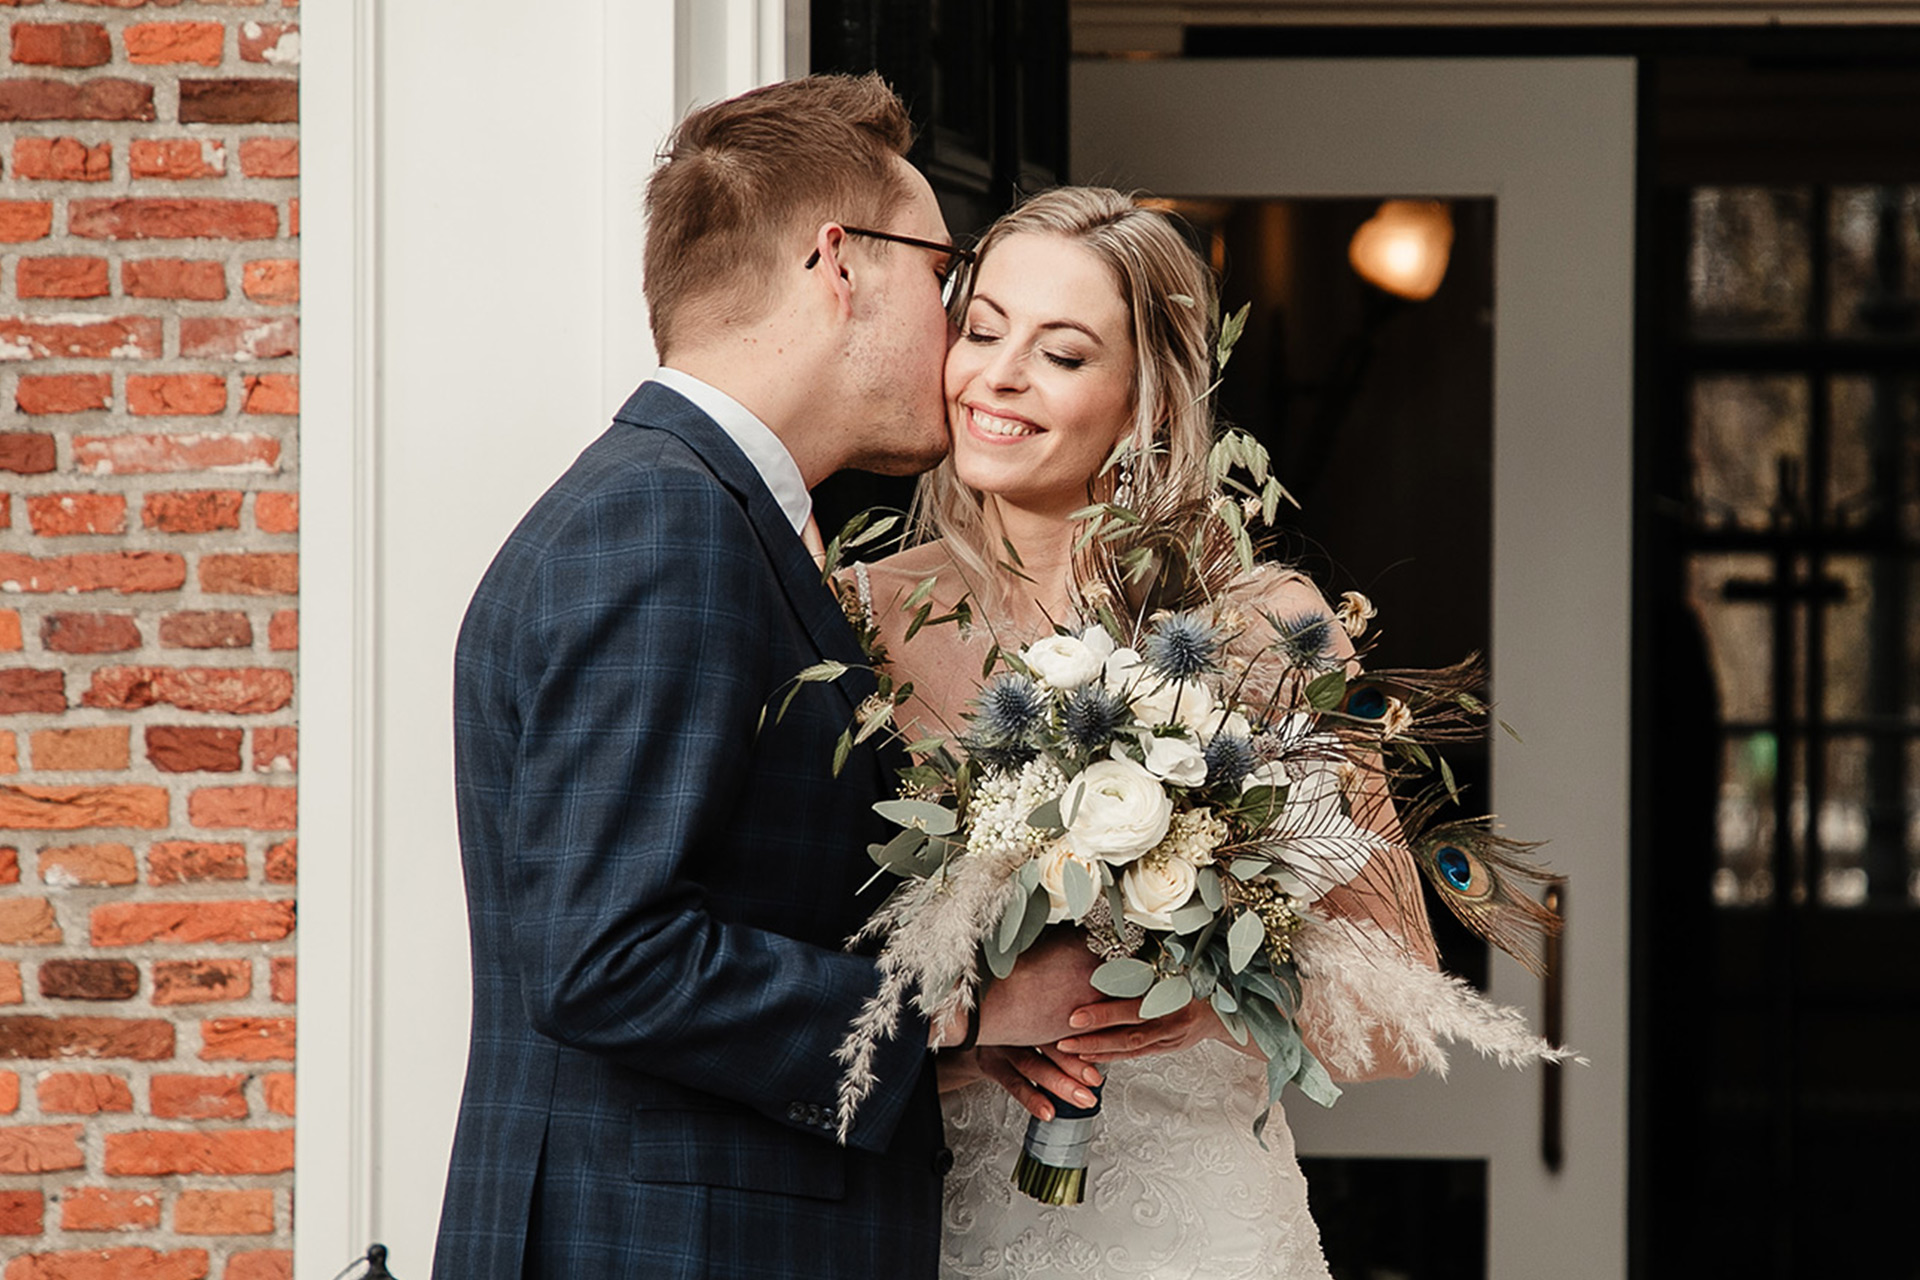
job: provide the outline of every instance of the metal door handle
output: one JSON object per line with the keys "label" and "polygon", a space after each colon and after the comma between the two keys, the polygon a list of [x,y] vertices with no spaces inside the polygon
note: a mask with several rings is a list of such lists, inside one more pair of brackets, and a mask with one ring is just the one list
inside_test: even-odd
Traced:
{"label": "metal door handle", "polygon": [[[1562,945],[1566,924],[1565,885],[1552,883],[1545,891],[1543,904],[1561,920],[1560,929],[1545,938],[1543,953],[1543,1034],[1548,1043],[1557,1048],[1564,1046],[1564,977],[1562,959]],[[1563,1068],[1560,1062],[1543,1063],[1541,1134],[1541,1159],[1550,1172],[1559,1173],[1564,1159]]]}

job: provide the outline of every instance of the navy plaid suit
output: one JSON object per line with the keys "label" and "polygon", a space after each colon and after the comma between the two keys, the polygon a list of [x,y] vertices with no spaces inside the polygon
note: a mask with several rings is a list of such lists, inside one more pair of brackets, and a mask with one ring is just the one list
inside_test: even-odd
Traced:
{"label": "navy plaid suit", "polygon": [[470,1058],[433,1271],[442,1280],[518,1277],[933,1277],[944,1150],[923,1022],[909,1018],[878,1064],[879,1081],[844,1148],[830,1134],[839,1066],[830,1055],[877,979],[872,961],[840,949],[875,904],[864,845],[887,834],[868,806],[887,789],[886,762],[863,747],[833,780],[831,750],[864,689],[857,684],[804,687],[784,718],[754,734],[759,715],[792,675],[822,657],[861,662],[855,639],[795,533],[751,465],[713,421],[669,389],[647,383],[516,528],[477,590],[461,632],[456,662],[456,779],[475,975]]}

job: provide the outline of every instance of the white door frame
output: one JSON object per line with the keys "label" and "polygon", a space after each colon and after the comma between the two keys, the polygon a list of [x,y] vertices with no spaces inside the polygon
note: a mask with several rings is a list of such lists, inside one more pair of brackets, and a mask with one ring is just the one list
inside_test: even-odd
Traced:
{"label": "white door frame", "polygon": [[683,108],[805,69],[805,0],[406,0],[338,0],[305,15],[302,79],[304,240],[302,480],[301,909],[295,1269],[298,1280],[328,1280],[377,1239],[407,1280],[426,1280],[465,1056],[469,998],[466,934],[451,789],[451,656],[465,598],[512,525],[654,364],[640,288],[641,194],[657,148]]}
{"label": "white door frame", "polygon": [[[1494,1280],[1563,1276],[1622,1277],[1626,1271],[1628,976],[1628,760],[1635,73],[1631,60],[1183,60],[1077,63],[1072,84],[1072,164],[1075,180],[1143,187],[1164,196],[1490,196],[1496,201],[1492,650],[1502,715],[1520,725],[1524,746],[1496,738],[1493,765],[1500,813],[1511,835],[1548,839],[1547,859],[1571,878],[1565,947],[1566,1037],[1592,1064],[1564,1069],[1565,1165],[1548,1175],[1539,1157],[1539,1076],[1457,1059],[1450,1082],[1427,1079],[1357,1087],[1330,1113],[1298,1101],[1287,1110],[1303,1154],[1471,1156],[1489,1160],[1489,1267]],[[1491,995],[1539,1014],[1539,985],[1515,965],[1496,959]]]}

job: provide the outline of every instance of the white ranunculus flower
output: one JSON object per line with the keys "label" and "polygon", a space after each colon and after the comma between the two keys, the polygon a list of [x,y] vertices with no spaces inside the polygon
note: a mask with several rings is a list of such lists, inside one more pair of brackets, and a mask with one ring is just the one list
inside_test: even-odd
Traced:
{"label": "white ranunculus flower", "polygon": [[1210,743],[1215,736],[1222,734],[1239,737],[1244,739],[1252,737],[1252,728],[1246,717],[1238,711],[1229,711],[1223,716],[1219,714],[1216,706],[1216,713],[1207,718],[1204,725],[1199,731],[1199,737],[1203,744]]}
{"label": "white ranunculus flower", "polygon": [[1124,863],[1155,847],[1167,833],[1172,813],[1172,802],[1158,778],[1116,749],[1112,758],[1091,764],[1068,784],[1061,802],[1062,815],[1068,820],[1066,839],[1076,854],[1114,864]]}
{"label": "white ranunculus flower", "polygon": [[1216,719],[1217,705],[1211,690],[1199,681],[1173,682],[1144,672],[1132,695],[1131,705],[1139,722],[1149,725],[1178,724],[1197,733]]}
{"label": "white ranunculus flower", "polygon": [[1163,858],[1142,859],[1121,873],[1120,887],[1124,915],[1128,920],[1147,928],[1167,929],[1171,927],[1171,915],[1192,897],[1197,883],[1197,868],[1183,859]]}
{"label": "white ranunculus flower", "polygon": [[1096,624],[1081,633],[1080,639],[1099,660],[1104,665],[1115,651],[1114,639],[1104,626]]}
{"label": "white ranunculus flower", "polygon": [[1037,858],[1040,870],[1039,882],[1050,898],[1049,923],[1058,923],[1068,918],[1069,912],[1065,891],[1066,864],[1076,862],[1086,871],[1097,887],[1101,883],[1098,863],[1076,854],[1064,839],[1056,842]]}
{"label": "white ranunculus flower", "polygon": [[1104,683],[1109,690],[1124,697],[1130,696],[1134,686],[1140,682],[1145,671],[1144,660],[1138,651],[1130,647],[1120,647],[1112,650],[1105,662]]}
{"label": "white ranunculus flower", "polygon": [[1204,753],[1194,742],[1187,738],[1144,735],[1145,767],[1151,773],[1169,783],[1180,786],[1197,786],[1205,781],[1207,769]]}
{"label": "white ranunculus flower", "polygon": [[1104,666],[1103,659],[1080,637],[1056,634],[1035,642],[1021,651],[1021,658],[1036,677],[1055,689],[1068,690],[1077,688],[1100,676]]}

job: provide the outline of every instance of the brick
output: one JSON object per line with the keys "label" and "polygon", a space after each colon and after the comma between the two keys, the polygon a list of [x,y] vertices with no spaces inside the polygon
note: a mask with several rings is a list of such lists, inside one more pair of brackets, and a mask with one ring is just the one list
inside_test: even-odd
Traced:
{"label": "brick", "polygon": [[51,901],[41,897],[0,897],[0,945],[17,946],[58,945],[64,939]]}
{"label": "brick", "polygon": [[263,305],[290,305],[298,302],[300,295],[299,262],[293,259],[252,260],[244,264],[242,276],[243,290],[248,298]]}
{"label": "brick", "polygon": [[91,939],[93,946],[118,947],[157,943],[209,943],[277,941],[290,935],[294,927],[294,907],[291,901],[218,901],[110,903],[94,908],[91,919]]}
{"label": "brick", "polygon": [[148,786],[35,786],[19,784],[0,786],[0,826],[37,830],[78,830],[92,828],[159,829],[169,822],[169,795],[163,788]]}
{"label": "brick", "polygon": [[224,1280],[293,1280],[293,1256],[290,1250],[264,1250],[232,1254],[224,1275]]}
{"label": "brick", "polygon": [[138,967],[128,960],[51,959],[40,963],[38,974],[40,994],[50,1000],[121,1001],[133,999],[139,994],[140,980]]}
{"label": "brick", "polygon": [[9,652],[20,652],[24,644],[20,616],[17,610],[0,610],[0,651]]}
{"label": "brick", "polygon": [[0,1005],[17,1005],[24,1002],[24,990],[19,963],[15,961],[0,961]]}
{"label": "brick", "polygon": [[29,1059],[120,1058],[148,1061],[172,1059],[175,1051],[175,1030],[172,1023],[158,1019],[135,1019],[96,1017],[50,1017],[35,1015],[0,1015],[0,1057]]}
{"label": "brick", "polygon": [[243,999],[251,993],[251,963],[243,959],[186,961],[156,961],[154,967],[153,1002],[157,1007]]}
{"label": "brick", "polygon": [[297,595],[299,588],[299,553],[270,553],[207,554],[200,557],[199,580],[201,589],[208,594]]}
{"label": "brick", "polygon": [[210,434],[79,436],[73,439],[73,466],[77,472],[100,475],[137,473],[146,474],[181,472],[244,472],[271,473],[277,471],[281,445],[273,437],[246,433]]}
{"label": "brick", "polygon": [[240,1175],[282,1173],[293,1169],[293,1131],[289,1129],[268,1130],[171,1131],[139,1131],[105,1134],[105,1171],[112,1176],[162,1176],[170,1174]]}
{"label": "brick", "polygon": [[294,830],[297,826],[297,789],[292,787],[234,786],[198,788],[188,797],[189,820],[193,826],[204,829]]}
{"label": "brick", "polygon": [[12,714],[42,712],[62,712],[68,708],[64,688],[64,673],[58,670],[14,668],[0,671],[0,714]]}
{"label": "brick", "polygon": [[205,1119],[242,1119],[248,1116],[249,1110],[243,1091],[246,1077],[242,1075],[205,1076],[177,1074],[155,1074],[151,1079],[149,1090],[149,1109],[156,1118],[200,1120]]}
{"label": "brick", "polygon": [[15,22],[11,29],[11,56],[14,64],[48,66],[64,68],[88,68],[107,64],[113,57],[112,43],[105,26],[94,22],[36,23]]}
{"label": "brick", "polygon": [[109,296],[111,289],[107,259],[97,257],[49,257],[20,258],[16,271],[16,295],[21,298],[88,298]]}
{"label": "brick", "polygon": [[32,766],[37,771],[123,770],[129,766],[128,728],[124,725],[67,729],[36,730],[31,737]]}
{"label": "brick", "polygon": [[38,873],[42,882],[54,888],[123,886],[138,882],[137,862],[130,847],[121,843],[98,843],[50,847],[42,850],[38,862]]}
{"label": "brick", "polygon": [[181,79],[178,118],[183,123],[229,124],[254,123],[292,123],[298,121],[298,82],[290,78],[247,78],[243,79]]}
{"label": "brick", "polygon": [[[0,1174],[33,1174],[85,1167],[85,1160],[79,1144],[84,1127],[76,1124],[0,1127]],[[14,1264],[8,1264],[8,1280],[13,1280]]]}
{"label": "brick", "polygon": [[202,533],[239,529],[243,494],[238,491],[172,491],[151,493],[146,497],[143,508],[143,525],[167,533]]}
{"label": "brick", "polygon": [[0,1191],[0,1235],[21,1236],[37,1236],[43,1232],[44,1204],[44,1193],[37,1190],[6,1189]]}
{"label": "brick", "polygon": [[19,770],[18,740],[13,730],[0,731],[0,774],[16,774]]}
{"label": "brick", "polygon": [[260,319],[249,317],[186,317],[180,321],[180,355],[188,359],[252,360],[284,357],[298,354],[299,321],[297,317],[285,316]]}
{"label": "brick", "polygon": [[143,642],[137,624],[131,615],[98,613],[63,613],[43,615],[41,631],[42,644],[50,652],[85,654],[123,652],[139,648]]}
{"label": "brick", "polygon": [[147,23],[131,25],[123,30],[122,39],[130,62],[136,65],[161,65],[193,62],[206,66],[218,66],[222,60],[225,31],[224,24],[201,22]]}
{"label": "brick", "polygon": [[61,317],[43,316],[20,316],[0,317],[0,360],[71,358],[96,359],[152,359],[162,355],[162,323],[158,317],[73,315]]}
{"label": "brick", "polygon": [[227,172],[225,144],[213,139],[169,138],[165,139],[135,139],[129,147],[129,172],[134,179],[195,180],[221,177]]}
{"label": "brick", "polygon": [[138,552],[78,553],[38,559],[18,554],[0,553],[0,588],[36,593],[64,593],[114,591],[124,594],[177,590],[186,583],[185,560],[174,553]]}
{"label": "brick", "polygon": [[0,1073],[0,1114],[15,1114],[18,1110],[20,1095],[20,1078],[17,1072],[5,1071]]}
{"label": "brick", "polygon": [[253,642],[252,624],[244,613],[216,611],[190,611],[164,615],[160,622],[159,637],[162,648],[200,649],[249,648]]}
{"label": "brick", "polygon": [[300,38],[298,25],[289,23],[262,23],[249,21],[240,27],[239,51],[243,61],[290,66],[298,65],[300,58]]}
{"label": "brick", "polygon": [[224,300],[227,296],[226,272],[224,263],[216,261],[168,258],[130,260],[122,264],[122,288],[128,296],[137,297],[213,301]]}
{"label": "brick", "polygon": [[295,1018],[251,1018],[237,1017],[204,1020],[201,1025],[202,1039],[201,1059],[209,1061],[292,1061],[295,1056]]}
{"label": "brick", "polygon": [[243,139],[240,144],[241,173],[248,178],[295,178],[300,175],[298,139],[258,137]]}
{"label": "brick", "polygon": [[30,523],[36,535],[47,537],[116,534],[125,532],[125,495],[110,493],[66,493],[30,496],[26,503]]}
{"label": "brick", "polygon": [[50,202],[26,200],[0,200],[0,242],[23,243],[45,238],[51,232],[53,208]]}
{"label": "brick", "polygon": [[274,1114],[292,1117],[296,1114],[296,1088],[294,1072],[268,1072],[262,1078],[264,1099],[268,1111]]}
{"label": "brick", "polygon": [[[111,408],[114,382],[110,374],[64,374],[60,375],[21,375],[16,388],[16,405],[22,412],[39,415],[84,412]],[[52,439],[48,436],[44,471],[53,469]]]}
{"label": "brick", "polygon": [[154,843],[148,850],[148,883],[157,886],[188,883],[246,880],[247,875],[246,848],[240,843],[214,843],[190,841],[167,841]]}
{"label": "brick", "polygon": [[53,436],[36,432],[0,432],[0,469],[23,474],[41,474],[54,470],[56,463],[56,448]]}
{"label": "brick", "polygon": [[137,416],[171,415],[176,416],[218,414],[225,410],[227,402],[227,381],[221,374],[129,375],[126,388],[128,411]]}
{"label": "brick", "polygon": [[92,120],[97,121],[151,121],[156,119],[152,84],[116,78],[100,78],[76,83],[47,79],[0,79],[0,121]]}
{"label": "brick", "polygon": [[13,148],[13,176],[19,179],[70,182],[107,182],[112,176],[112,143],[105,142],[89,145],[73,137],[17,138]]}
{"label": "brick", "polygon": [[269,1188],[237,1191],[185,1190],[176,1198],[174,1210],[174,1231],[181,1235],[214,1235],[223,1236],[272,1234],[274,1227],[274,1193]]}
{"label": "brick", "polygon": [[260,714],[279,710],[290,703],[294,684],[291,672],[272,668],[225,668],[105,667],[93,671],[91,685],[81,700],[83,705],[110,709],[135,710],[164,703],[183,710],[241,714]]}
{"label": "brick", "polygon": [[243,730],[236,728],[155,725],[145,728],[146,757],[159,771],[172,773],[201,772],[238,772],[241,768],[241,750]]}
{"label": "brick", "polygon": [[292,415],[299,413],[299,375],[267,374],[247,376],[244,380],[243,411],[249,414]]}
{"label": "brick", "polygon": [[61,1192],[61,1225],[64,1230],[74,1232],[132,1231],[156,1228],[160,1223],[161,1199],[158,1190],[119,1190],[99,1187],[71,1186]]}
{"label": "brick", "polygon": [[298,765],[298,730],[290,727],[258,727],[253,730],[252,751],[252,767],[257,772],[296,772]]}
{"label": "brick", "polygon": [[133,1098],[127,1079],[115,1074],[58,1072],[44,1075],[35,1087],[40,1109],[45,1114],[69,1114],[88,1115],[113,1112],[132,1112]]}
{"label": "brick", "polygon": [[269,648],[276,652],[297,650],[299,646],[298,632],[299,620],[298,610],[278,610],[269,619]]}
{"label": "brick", "polygon": [[270,239],[279,233],[278,207],[268,202],[247,200],[128,197],[71,201],[67,223],[71,235],[99,239]]}
{"label": "brick", "polygon": [[63,1251],[24,1255],[8,1265],[3,1280],[204,1280],[209,1274],[209,1255],[206,1250],[190,1249],[162,1252],[146,1247],[126,1247],[94,1250]]}
{"label": "brick", "polygon": [[268,883],[291,884],[297,882],[297,839],[290,839],[269,848],[265,856],[263,879]]}
{"label": "brick", "polygon": [[267,491],[256,494],[254,501],[254,515],[256,528],[265,533],[296,533],[299,528],[299,495],[295,493]]}

